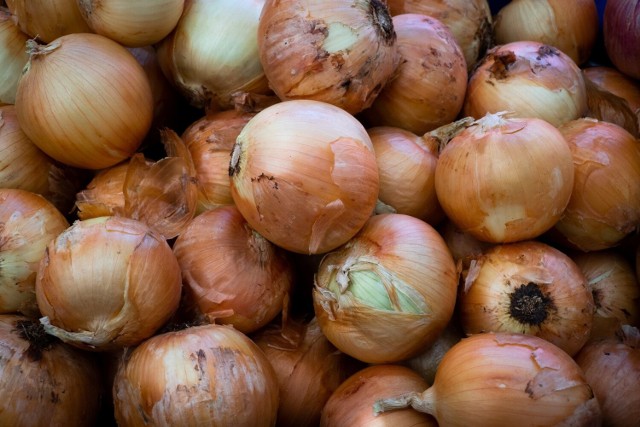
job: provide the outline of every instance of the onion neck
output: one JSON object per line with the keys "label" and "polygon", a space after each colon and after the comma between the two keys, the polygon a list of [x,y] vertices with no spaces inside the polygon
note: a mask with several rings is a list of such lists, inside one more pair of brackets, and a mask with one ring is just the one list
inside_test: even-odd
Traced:
{"label": "onion neck", "polygon": [[393,25],[393,21],[386,3],[380,0],[369,0],[370,7],[370,11],[372,22],[377,34],[381,37],[385,44],[389,46],[393,45],[396,39],[396,34]]}
{"label": "onion neck", "polygon": [[398,397],[392,398],[382,399],[375,402],[373,408],[375,416],[380,414],[380,413],[392,410],[402,409],[410,407],[420,412],[435,416],[436,406],[436,400],[434,392],[434,387],[430,387],[422,393],[411,392]]}

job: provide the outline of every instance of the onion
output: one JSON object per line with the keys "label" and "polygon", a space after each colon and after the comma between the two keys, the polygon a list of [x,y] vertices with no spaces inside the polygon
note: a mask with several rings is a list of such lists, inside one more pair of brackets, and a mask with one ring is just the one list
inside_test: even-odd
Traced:
{"label": "onion", "polygon": [[323,333],[341,351],[367,363],[391,363],[412,357],[437,339],[451,319],[456,300],[457,278],[454,262],[441,236],[429,224],[410,216],[399,214],[383,214],[372,217],[358,234],[342,247],[324,257],[317,271],[313,296],[314,310]]}
{"label": "onion", "polygon": [[566,54],[577,64],[583,64],[588,60],[595,44],[598,33],[598,13],[595,0],[514,0],[500,9],[496,16],[494,26],[495,37],[498,44],[503,44],[519,41],[534,41],[555,47]]}
{"label": "onion", "polygon": [[123,47],[105,37],[94,34],[71,34],[57,39],[45,46],[30,44],[30,59],[19,82],[16,98],[16,109],[19,121],[26,135],[41,149],[55,159],[65,164],[86,169],[99,169],[111,166],[129,157],[135,152],[149,129],[152,117],[153,103],[149,82],[142,68],[131,54]]}
{"label": "onion", "polygon": [[99,366],[92,357],[46,334],[39,323],[23,316],[11,315],[0,315],[0,415],[0,424],[7,426],[20,426],[43,427],[51,426],[88,427],[97,425],[102,393],[102,387]]}
{"label": "onion", "polygon": [[277,420],[277,426],[282,427],[317,426],[320,420],[321,410],[334,391],[360,367],[357,362],[335,348],[323,335],[315,318],[307,323],[289,322],[284,327],[274,324],[258,332],[252,338],[265,354],[273,367],[279,382],[279,404]]}
{"label": "onion", "polygon": [[392,76],[398,64],[396,34],[385,2],[381,0],[365,0],[354,2],[345,2],[341,0],[327,0],[320,2],[312,2],[297,0],[267,0],[262,11],[258,28],[259,57],[270,86],[281,100],[312,99],[332,104],[354,114],[370,106],[383,87]]}
{"label": "onion", "polygon": [[49,43],[59,37],[74,33],[89,33],[91,30],[83,18],[77,5],[75,0],[7,0],[6,2],[10,10],[16,17],[21,30],[32,38],[36,38],[45,43]]}
{"label": "onion", "polygon": [[521,117],[534,117],[542,119],[556,126],[584,115],[587,110],[587,99],[584,79],[580,70],[572,60],[560,50],[538,42],[528,41],[520,41],[498,46],[490,50],[471,75],[468,86],[463,111],[464,115],[479,118],[490,112],[510,111]]}
{"label": "onion", "polygon": [[260,14],[265,0],[185,0],[183,13],[173,32],[162,41],[158,47],[158,58],[165,75],[172,81],[191,104],[200,108],[211,104],[215,107],[226,109],[232,105],[232,95],[237,92],[267,93],[269,89],[258,55],[258,40],[256,36]]}
{"label": "onion", "polygon": [[591,334],[595,309],[592,293],[581,270],[566,254],[546,244],[534,241],[527,241],[505,245],[497,245],[472,262],[468,270],[464,272],[464,284],[459,301],[460,318],[464,330],[468,335],[484,332],[509,332],[535,335],[552,343],[572,356],[584,346]]}
{"label": "onion", "polygon": [[636,79],[640,79],[640,2],[637,0],[608,0],[605,5],[603,19],[603,35],[606,52],[609,58],[618,70],[627,75]]}
{"label": "onion", "polygon": [[378,412],[411,406],[419,411],[433,415],[440,426],[486,426],[529,425],[544,426],[573,425],[577,426],[600,425],[601,415],[597,400],[581,369],[569,355],[549,342],[535,336],[505,333],[482,333],[462,340],[448,351],[438,368],[433,385],[422,393],[413,392],[398,398],[389,393],[389,398],[375,403],[374,412]]}
{"label": "onion", "polygon": [[640,225],[640,146],[633,136],[617,125],[588,118],[584,118],[567,123],[559,128],[571,148],[575,170],[575,179],[571,197],[563,216],[553,228],[567,243],[584,251],[598,250],[613,247]]}
{"label": "onion", "polygon": [[447,219],[438,229],[459,268],[468,268],[472,260],[483,254],[483,252],[492,246],[492,244],[477,239],[467,232],[461,231],[454,223]]}
{"label": "onion", "polygon": [[419,375],[406,367],[393,365],[378,365],[365,368],[354,374],[342,383],[338,389],[333,393],[323,409],[320,427],[343,427],[360,426],[375,427],[392,426],[433,427],[438,425],[432,417],[409,409],[385,413],[376,417],[371,409],[374,402],[384,396],[402,394],[412,392],[419,392],[429,386]]}
{"label": "onion", "polygon": [[98,34],[105,36],[125,46],[138,47],[155,44],[163,39],[173,30],[181,16],[185,0],[114,0],[107,1],[97,0],[77,0],[77,5],[84,19],[92,30]]}
{"label": "onion", "polygon": [[43,256],[47,244],[70,225],[64,216],[48,201],[40,195],[28,191],[17,189],[8,189],[0,188],[0,313],[21,312],[25,314],[37,316],[38,312],[34,290],[38,265]]}
{"label": "onion", "polygon": [[83,190],[77,193],[76,197],[77,217],[82,220],[103,216],[124,215],[124,184],[130,161],[126,161],[97,172],[91,180]]}
{"label": "onion", "polygon": [[252,228],[275,244],[293,252],[312,254],[327,252],[343,244],[356,234],[373,212],[379,189],[378,170],[371,142],[366,130],[354,117],[343,110],[330,104],[312,100],[296,100],[274,104],[261,111],[247,123],[239,135],[233,149],[230,165],[231,193],[235,204]]}
{"label": "onion", "polygon": [[630,426],[636,424],[640,416],[640,333],[638,329],[627,325],[622,327],[617,336],[612,337],[587,344],[577,356],[576,361],[582,369],[598,400],[602,411],[603,425],[616,426]]}
{"label": "onion", "polygon": [[181,294],[181,282],[179,265],[165,239],[141,222],[122,217],[101,217],[76,222],[50,242],[40,264],[36,279],[36,295],[38,306],[43,316],[40,320],[45,326],[46,331],[68,343],[83,349],[101,351],[112,350],[137,344],[151,336],[167,321],[177,308]]}
{"label": "onion", "polygon": [[13,17],[8,13],[0,9],[0,62],[3,66],[0,70],[0,104],[14,104],[17,87],[23,67],[27,62],[29,57],[24,48],[27,40],[27,36],[21,32],[15,23]]}
{"label": "onion", "polygon": [[224,426],[275,426],[278,403],[278,383],[273,369],[260,349],[246,336],[230,327],[215,325],[206,325],[167,333],[150,338],[134,349],[122,360],[114,381],[113,394],[116,421],[123,426],[169,425],[178,427],[199,425]]}
{"label": "onion", "polygon": [[488,114],[454,137],[441,152],[436,166],[435,186],[438,199],[448,218],[461,230],[482,241],[501,243],[532,239],[542,234],[553,226],[561,216],[570,199],[574,176],[571,153],[561,133],[549,123],[537,118],[510,118],[501,114]]}
{"label": "onion", "polygon": [[571,257],[583,273],[586,279],[588,288],[592,292],[596,308],[590,340],[613,336],[618,329],[623,325],[640,326],[640,288],[632,265],[624,256],[611,250],[605,250],[586,253],[579,253]]}

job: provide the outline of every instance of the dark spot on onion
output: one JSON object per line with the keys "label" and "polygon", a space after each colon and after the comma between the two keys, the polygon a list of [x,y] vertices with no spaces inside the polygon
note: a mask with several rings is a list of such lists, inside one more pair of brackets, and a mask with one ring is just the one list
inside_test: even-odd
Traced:
{"label": "dark spot on onion", "polygon": [[377,33],[387,45],[392,45],[396,39],[396,34],[394,29],[391,15],[385,2],[380,0],[370,0],[370,12],[372,21]]}
{"label": "dark spot on onion", "polygon": [[530,282],[517,287],[514,292],[510,294],[510,301],[509,312],[512,317],[523,324],[537,326],[543,323],[546,319],[551,308],[553,308],[553,303],[550,297],[542,292],[537,284]]}
{"label": "dark spot on onion", "polygon": [[510,66],[516,62],[517,58],[513,51],[506,51],[508,52],[503,52],[492,54],[491,57],[493,59],[493,63],[488,69],[490,76],[497,80],[507,79]]}
{"label": "dark spot on onion", "polygon": [[29,346],[24,354],[33,361],[37,361],[41,360],[43,352],[52,348],[59,340],[55,337],[45,332],[43,325],[39,322],[32,320],[20,320],[16,321],[14,330],[20,337],[28,342]]}

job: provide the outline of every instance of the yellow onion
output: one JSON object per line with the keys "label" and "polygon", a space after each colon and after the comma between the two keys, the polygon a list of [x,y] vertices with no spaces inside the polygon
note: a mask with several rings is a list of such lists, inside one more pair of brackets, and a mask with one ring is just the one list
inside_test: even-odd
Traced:
{"label": "yellow onion", "polygon": [[103,393],[99,368],[96,360],[86,353],[67,345],[46,334],[38,322],[22,316],[2,314],[0,318],[0,385],[0,425],[7,426],[47,427],[51,426],[90,427],[97,425],[101,400]]}
{"label": "yellow onion", "polygon": [[468,270],[464,272],[464,284],[459,296],[459,308],[462,327],[467,335],[485,332],[508,332],[535,335],[552,343],[573,357],[584,346],[591,334],[595,309],[593,296],[582,272],[569,256],[546,244],[535,241],[526,241],[493,247],[471,262]]}
{"label": "yellow onion", "polygon": [[439,20],[450,29],[457,43],[463,52],[468,69],[471,70],[478,60],[483,57],[487,49],[493,45],[493,34],[491,9],[488,0],[386,0],[392,15],[397,15],[407,13],[413,13],[427,15]]}
{"label": "yellow onion", "polygon": [[230,327],[218,325],[204,325],[158,335],[147,340],[127,354],[120,364],[114,381],[113,394],[116,421],[123,426],[171,425],[176,427],[199,426],[274,426],[278,407],[278,385],[275,373],[264,353],[245,335]]}
{"label": "yellow onion", "polygon": [[390,412],[375,416],[371,408],[374,403],[382,397],[413,392],[417,393],[429,386],[418,374],[406,367],[393,365],[378,365],[365,368],[354,374],[342,383],[329,399],[323,409],[320,423],[320,427],[346,427],[359,426],[376,427],[391,426],[434,427],[438,425],[433,417],[409,409]]}
{"label": "yellow onion", "polygon": [[583,251],[599,250],[613,247],[640,225],[640,144],[632,135],[617,125],[588,118],[583,118],[568,123],[558,128],[568,143],[571,150],[575,169],[575,179],[570,200],[563,215],[553,229],[569,244]]}
{"label": "yellow onion", "polygon": [[38,309],[36,303],[35,290],[36,274],[40,260],[44,257],[47,244],[65,230],[69,225],[66,219],[59,210],[42,196],[28,191],[17,189],[2,189],[0,191],[0,313],[21,312],[30,315],[38,315]]}
{"label": "yellow onion", "polygon": [[275,244],[293,252],[312,254],[327,252],[343,244],[357,233],[374,210],[379,188],[378,169],[370,138],[362,125],[351,115],[339,108],[327,103],[311,100],[295,100],[275,104],[261,111],[249,121],[240,133],[233,148],[229,171],[231,178],[231,193],[235,204],[252,228]]}
{"label": "yellow onion", "polygon": [[360,0],[353,2],[345,2],[341,0],[327,0],[320,2],[313,2],[297,0],[267,0],[263,8],[258,28],[259,57],[270,86],[281,100],[312,99],[332,104],[354,114],[370,106],[383,87],[392,76],[398,64],[399,59],[393,21],[383,0]]}
{"label": "yellow onion", "polygon": [[619,330],[617,335],[587,344],[577,356],[575,360],[584,372],[584,374],[600,404],[602,415],[603,425],[612,426],[631,426],[637,424],[640,414],[640,332],[637,328],[626,325]]}
{"label": "yellow onion", "polygon": [[461,231],[454,223],[447,219],[438,229],[439,232],[445,241],[459,269],[467,269],[473,259],[481,255],[486,250],[492,246],[492,244],[477,239],[467,232]]}
{"label": "yellow onion", "polygon": [[482,333],[462,340],[448,351],[439,366],[433,385],[422,393],[415,392],[399,397],[389,394],[387,399],[377,402],[373,408],[376,413],[410,406],[419,411],[433,415],[440,426],[591,426],[601,425],[601,414],[598,402],[581,369],[569,355],[554,345],[536,336],[506,333]]}
{"label": "yellow onion", "polygon": [[196,313],[201,314],[211,323],[229,324],[243,333],[253,332],[264,326],[282,311],[293,283],[293,268],[285,252],[268,241],[252,229],[234,206],[226,206],[206,211],[191,221],[176,240],[173,249],[181,269],[187,300],[194,306]]}
{"label": "yellow onion", "polygon": [[232,95],[236,92],[265,93],[269,91],[267,81],[258,56],[258,40],[256,36],[260,14],[265,0],[185,0],[183,13],[173,32],[158,45],[158,59],[165,74],[178,88],[190,103],[198,108],[211,104],[215,107],[226,109],[232,106]]}
{"label": "yellow onion", "polygon": [[588,60],[595,44],[598,33],[598,13],[595,0],[514,0],[500,9],[495,17],[494,28],[496,43],[503,44],[518,41],[534,41],[555,47],[565,53],[577,64],[583,64]]}
{"label": "yellow onion", "polygon": [[592,341],[600,338],[613,336],[618,329],[623,325],[640,326],[640,288],[632,265],[622,254],[609,250],[604,250],[585,253],[578,253],[571,257],[583,273],[586,279],[588,287],[592,293],[596,309],[590,339]]}
{"label": "yellow onion", "polygon": [[77,0],[77,5],[85,21],[94,32],[107,37],[125,46],[138,47],[155,44],[163,39],[173,30],[181,16],[185,0],[111,0],[107,1],[97,0]]}
{"label": "yellow onion", "polygon": [[3,65],[0,69],[0,104],[14,104],[17,87],[23,67],[27,62],[29,57],[25,50],[25,45],[28,38],[18,27],[14,21],[13,17],[5,11],[0,9],[0,63]]}
{"label": "yellow onion", "polygon": [[487,113],[496,113],[502,111],[509,111],[520,117],[534,117],[542,119],[556,126],[583,116],[587,111],[587,99],[584,79],[580,70],[570,57],[556,48],[535,41],[520,41],[500,45],[490,50],[470,76],[463,111],[464,115],[479,119]]}
{"label": "yellow onion", "polygon": [[124,212],[124,184],[130,161],[126,161],[97,172],[85,188],[76,194],[76,204],[78,218],[82,220],[104,216],[122,215]]}
{"label": "yellow onion", "polygon": [[40,42],[49,43],[59,37],[73,33],[87,33],[92,31],[83,18],[77,5],[75,0],[7,0],[6,2],[9,9],[16,17],[21,30],[32,38],[37,38]]}
{"label": "yellow onion", "polygon": [[277,420],[278,427],[318,426],[321,412],[325,404],[332,394],[344,381],[361,367],[356,361],[338,350],[324,337],[315,318],[307,323],[289,321],[284,327],[273,323],[252,336],[253,341],[260,347],[273,367],[279,382],[279,404]]}
{"label": "yellow onion", "polygon": [[177,308],[181,294],[181,281],[179,265],[164,237],[158,234],[141,222],[121,217],[100,217],[76,222],[47,245],[47,249],[38,269],[36,280],[36,295],[38,306],[43,316],[40,320],[47,332],[68,343],[83,349],[100,351],[116,349],[137,344],[151,336],[167,321]]}
{"label": "yellow onion", "polygon": [[141,66],[126,49],[108,38],[94,34],[82,33],[63,36],[46,45],[30,44],[30,58],[19,83],[16,98],[16,109],[19,121],[25,134],[41,149],[53,158],[65,164],[86,169],[99,169],[111,166],[129,157],[136,151],[150,127],[153,110],[153,100],[148,80]]}
{"label": "yellow onion", "polygon": [[457,279],[454,261],[442,238],[433,227],[415,217],[399,214],[374,215],[358,234],[342,247],[324,257],[317,271],[313,296],[314,310],[323,333],[341,351],[367,363],[391,363],[414,356],[438,338],[452,317],[456,299]]}
{"label": "yellow onion", "polygon": [[480,240],[495,243],[511,242],[535,238],[554,226],[561,216],[569,200],[573,187],[574,175],[571,152],[561,133],[551,124],[536,118],[510,118],[502,114],[488,114],[455,136],[440,153],[435,172],[435,186],[438,199],[448,218],[461,230]]}
{"label": "yellow onion", "polygon": [[400,62],[393,77],[376,97],[371,107],[362,112],[362,119],[374,126],[391,126],[401,128],[419,134],[436,129],[453,121],[462,108],[467,85],[467,70],[463,54],[450,31],[443,23],[429,16],[418,14],[401,14],[393,17],[393,25],[397,35],[397,46]]}

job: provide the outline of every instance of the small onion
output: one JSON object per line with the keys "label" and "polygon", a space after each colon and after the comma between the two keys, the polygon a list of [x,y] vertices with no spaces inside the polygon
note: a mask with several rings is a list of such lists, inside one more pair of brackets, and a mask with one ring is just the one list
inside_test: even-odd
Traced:
{"label": "small onion", "polygon": [[18,27],[10,14],[0,8],[0,63],[2,66],[0,69],[0,104],[14,104],[18,83],[23,68],[28,61],[29,57],[24,48],[28,38]]}
{"label": "small onion", "polygon": [[583,118],[568,123],[558,128],[568,143],[571,150],[575,169],[575,177],[571,197],[562,218],[556,224],[554,229],[566,243],[583,251],[599,250],[615,246],[640,225],[640,144],[632,135],[617,125],[588,118]]}
{"label": "small onion", "polygon": [[324,257],[317,271],[313,296],[314,310],[323,333],[341,351],[367,363],[391,363],[414,356],[438,338],[452,317],[456,299],[457,277],[454,262],[441,236],[428,224],[416,218],[400,214],[374,215],[358,234],[342,247]]}
{"label": "small onion", "polygon": [[153,101],[149,82],[141,66],[126,49],[108,38],[94,34],[83,33],[63,36],[44,46],[30,43],[30,59],[19,82],[16,98],[16,109],[19,121],[25,133],[38,147],[55,159],[65,164],[86,169],[99,169],[113,165],[131,156],[139,146],[150,127],[153,110]]}
{"label": "small onion", "polygon": [[385,2],[381,0],[362,0],[354,2],[347,2],[340,0],[309,1],[295,0],[267,0],[262,11],[258,28],[259,57],[270,86],[281,100],[312,99],[333,104],[353,114],[369,107],[383,87],[392,76],[398,64],[396,34]]}
{"label": "small onion", "polygon": [[114,380],[113,393],[116,420],[120,426],[134,426],[162,425],[178,427],[197,426],[274,426],[278,408],[278,385],[275,373],[264,353],[245,335],[230,327],[218,325],[204,325],[154,336],[131,351],[121,362]]}
{"label": "small onion", "polygon": [[83,18],[77,5],[75,0],[7,0],[6,2],[11,13],[15,15],[21,30],[32,38],[36,38],[45,43],[49,43],[59,37],[74,33],[89,33],[91,30]]}
{"label": "small onion", "polygon": [[39,323],[22,316],[2,314],[0,320],[0,425],[8,426],[50,427],[48,426],[91,427],[97,425],[101,400],[103,392],[98,364],[90,355],[63,343],[45,333]]}
{"label": "small onion", "polygon": [[233,148],[229,171],[231,178],[231,193],[235,204],[252,228],[275,244],[293,252],[310,254],[327,252],[343,244],[356,234],[373,212],[379,191],[378,169],[370,138],[362,125],[351,115],[339,108],[327,103],[311,100],[295,100],[275,104],[261,111],[248,122],[239,135]]}
{"label": "small onion", "polygon": [[167,321],[177,308],[181,295],[181,281],[179,265],[164,237],[156,233],[143,223],[131,219],[119,217],[101,217],[76,222],[50,243],[40,264],[36,279],[36,295],[38,306],[44,317],[40,319],[48,333],[82,349],[101,351],[112,350],[137,344],[151,336]]}
{"label": "small onion", "polygon": [[375,404],[374,409],[376,413],[410,406],[419,411],[433,415],[440,426],[559,426],[592,426],[600,425],[601,414],[598,402],[581,369],[569,355],[548,341],[529,335],[504,333],[482,333],[462,340],[448,351],[438,368],[433,385],[421,394],[415,392],[399,397],[391,395]]}
{"label": "small onion", "polygon": [[568,56],[558,49],[538,42],[528,41],[520,41],[498,46],[490,50],[471,75],[468,86],[463,111],[465,116],[471,116],[477,119],[488,113],[496,113],[502,111],[514,112],[518,117],[534,117],[542,119],[556,126],[584,115],[587,110],[587,99],[584,79],[579,68]]}
{"label": "small onion", "polygon": [[173,30],[181,16],[185,0],[111,0],[107,1],[97,0],[77,0],[77,5],[85,21],[94,32],[107,37],[125,46],[138,47],[152,45],[162,40]]}
{"label": "small onion", "polygon": [[603,19],[603,31],[604,45],[608,56],[619,71],[635,79],[640,79],[640,0],[608,0],[605,5]]}
{"label": "small onion", "polygon": [[440,153],[435,172],[435,187],[440,204],[450,220],[461,230],[480,240],[495,243],[511,242],[535,238],[547,231],[558,221],[569,201],[573,187],[574,175],[571,152],[561,133],[551,124],[536,118],[509,118],[500,114],[488,114],[454,137]]}
{"label": "small onion", "polygon": [[410,409],[388,412],[376,417],[371,409],[373,404],[382,397],[413,392],[417,393],[429,386],[418,374],[406,367],[393,365],[378,365],[365,368],[346,379],[331,396],[322,411],[320,427],[351,427],[356,426],[379,427],[389,426],[406,427],[436,427],[437,424],[433,417],[418,412]]}
{"label": "small onion", "polygon": [[475,334],[485,332],[510,332],[534,335],[551,342],[571,356],[575,355],[587,342],[591,333],[595,309],[593,296],[582,272],[569,256],[549,245],[533,241],[494,246],[471,263],[469,269],[464,272],[464,284],[459,297],[460,320],[466,334]]}
{"label": "small onion", "polygon": [[0,313],[21,312],[25,314],[38,316],[38,309],[36,305],[35,290],[36,274],[40,260],[44,257],[47,244],[70,226],[65,217],[48,201],[40,195],[28,191],[17,189],[0,189]]}

